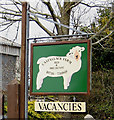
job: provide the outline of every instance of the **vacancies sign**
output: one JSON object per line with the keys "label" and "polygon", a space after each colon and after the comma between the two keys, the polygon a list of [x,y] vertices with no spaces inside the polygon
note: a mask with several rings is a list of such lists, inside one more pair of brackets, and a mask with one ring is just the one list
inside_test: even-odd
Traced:
{"label": "vacancies sign", "polygon": [[31,74],[30,91],[31,95],[57,94],[89,94],[90,84],[90,41],[88,40],[82,40],[80,41],[73,41],[50,43],[35,43],[31,44]]}
{"label": "vacancies sign", "polygon": [[86,112],[86,103],[84,102],[35,102],[35,111],[46,111],[49,112],[47,111],[52,112]]}

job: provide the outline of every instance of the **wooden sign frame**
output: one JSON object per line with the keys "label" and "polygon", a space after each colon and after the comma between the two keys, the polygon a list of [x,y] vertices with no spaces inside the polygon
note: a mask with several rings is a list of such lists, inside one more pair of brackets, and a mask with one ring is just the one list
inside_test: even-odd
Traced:
{"label": "wooden sign frame", "polygon": [[[90,60],[91,45],[90,42],[91,44],[90,40],[79,40],[77,41],[65,41],[57,42],[53,42],[49,43],[51,42],[45,43],[32,43],[31,46],[31,59],[30,74],[30,94],[33,95],[57,95],[55,94],[64,95],[68,95],[81,94],[85,95],[90,94],[90,75],[91,77],[90,66],[91,63]],[[34,58],[32,57],[35,57],[33,48],[38,47],[43,47],[47,46],[45,47],[55,46],[57,49],[60,44],[60,46],[63,45],[67,45],[65,46],[69,45],[67,46],[73,45],[71,46],[76,45],[81,45],[82,43],[82,46],[85,45],[87,46],[87,84],[86,93],[85,91],[83,92],[84,91],[80,92],[81,91],[77,92],[78,91],[74,92],[75,91],[71,92],[73,91],[67,92],[63,92],[65,91],[60,92],[50,91],[44,91],[40,92],[40,90],[34,92],[33,87],[34,87],[33,84],[33,75],[34,77],[33,72],[34,64],[33,66]],[[39,55],[41,53],[37,51],[36,53],[38,52]],[[51,51],[57,50],[55,49]]]}

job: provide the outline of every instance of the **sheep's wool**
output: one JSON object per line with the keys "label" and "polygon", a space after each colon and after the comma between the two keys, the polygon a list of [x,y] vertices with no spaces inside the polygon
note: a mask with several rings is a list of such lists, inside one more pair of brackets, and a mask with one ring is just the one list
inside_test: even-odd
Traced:
{"label": "sheep's wool", "polygon": [[39,71],[37,75],[36,82],[36,86],[37,90],[41,88],[42,87],[43,79],[47,77],[47,76],[54,77],[58,77],[62,76],[64,80],[64,89],[68,89],[68,87],[70,84],[71,78],[74,73],[79,71],[81,68],[82,63],[81,58],[81,52],[85,50],[85,48],[84,47],[76,46],[77,47],[73,47],[70,51],[71,52],[68,52],[66,56],[55,56],[43,57],[38,59],[37,64],[39,64]]}

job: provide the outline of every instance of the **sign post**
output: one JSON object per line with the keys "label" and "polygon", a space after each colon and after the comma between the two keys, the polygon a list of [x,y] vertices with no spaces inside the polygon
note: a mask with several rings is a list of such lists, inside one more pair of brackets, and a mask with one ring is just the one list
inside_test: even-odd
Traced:
{"label": "sign post", "polygon": [[82,94],[89,94],[90,92],[90,41],[88,40],[82,40],[78,41],[70,41],[47,43],[33,43],[31,46],[31,72],[30,91],[31,95],[42,95],[59,94],[63,95]]}
{"label": "sign post", "polygon": [[20,88],[20,118],[26,119],[25,118],[25,75],[26,61],[25,63],[26,59],[26,26],[27,12],[27,2],[22,2],[22,34],[21,49],[21,73]]}

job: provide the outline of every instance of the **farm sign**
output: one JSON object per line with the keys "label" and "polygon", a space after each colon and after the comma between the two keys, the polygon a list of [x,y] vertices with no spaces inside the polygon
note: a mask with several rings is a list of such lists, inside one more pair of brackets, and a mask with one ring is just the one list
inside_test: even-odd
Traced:
{"label": "farm sign", "polygon": [[35,43],[31,44],[31,78],[30,89],[31,95],[44,94],[87,94],[89,93],[90,83],[90,42],[89,40],[86,40],[82,41],[59,42],[53,43]]}

